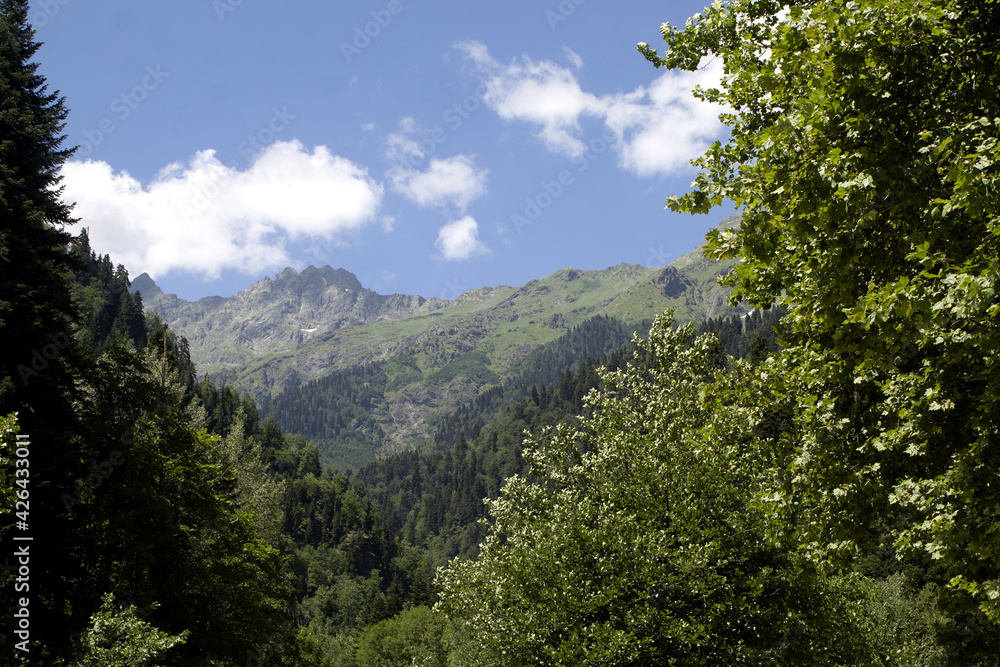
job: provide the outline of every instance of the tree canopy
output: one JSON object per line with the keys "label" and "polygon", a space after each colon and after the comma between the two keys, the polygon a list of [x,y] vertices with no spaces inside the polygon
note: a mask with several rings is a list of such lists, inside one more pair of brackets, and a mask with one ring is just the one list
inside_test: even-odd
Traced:
{"label": "tree canopy", "polygon": [[[531,475],[514,477],[490,507],[495,522],[476,563],[455,562],[442,575],[444,609],[489,661],[582,664],[708,664],[754,662],[808,664],[995,664],[1000,625],[1000,428],[1000,339],[998,174],[1000,114],[997,92],[1000,3],[957,0],[862,0],[857,2],[736,0],[716,3],[680,27],[663,24],[664,52],[640,43],[639,50],[654,66],[695,70],[709,58],[722,59],[724,74],[718,86],[695,93],[722,106],[730,134],[693,163],[701,170],[690,193],[668,198],[669,209],[698,214],[729,201],[744,212],[739,229],[710,232],[708,255],[740,261],[727,279],[735,303],[788,308],[779,352],[759,341],[750,364],[729,362],[713,381],[707,343],[653,327],[646,367],[604,376],[605,393],[591,395],[594,417],[530,441]],[[829,638],[808,633],[839,604],[851,616]],[[918,595],[898,607],[898,579],[864,576],[880,570],[907,574]],[[795,623],[802,641],[781,641],[746,627],[786,628]],[[788,594],[755,597],[753,584]]]}
{"label": "tree canopy", "polygon": [[[700,157],[693,191],[667,200],[672,209],[697,214],[728,201],[744,211],[740,227],[710,233],[709,255],[739,260],[727,281],[754,314],[675,328],[668,314],[624,348],[620,322],[594,320],[525,358],[519,376],[442,419],[427,450],[382,456],[356,477],[322,468],[319,448],[302,437],[285,437],[280,427],[336,436],[342,461],[358,453],[372,393],[420,373],[408,355],[333,375],[274,401],[263,424],[252,398],[198,377],[186,343],[130,293],[127,271],[63,230],[74,221],[58,195],[64,105],[37,74],[26,0],[0,0],[0,498],[6,507],[31,493],[31,660],[48,664],[643,665],[996,665],[1000,649],[1000,411],[997,176],[1000,3],[965,0],[719,1],[681,27],[663,25],[664,52],[641,43],[638,50],[657,67],[693,69],[717,57],[726,73],[717,87],[695,93],[724,105],[731,134]],[[485,379],[476,351],[441,372]],[[30,474],[12,458],[18,434],[31,436]],[[15,602],[2,606],[10,632]],[[458,555],[435,579],[433,566]],[[8,662],[26,657],[8,646]]]}
{"label": "tree canopy", "polygon": [[644,43],[638,48],[656,67],[695,69],[704,58],[721,58],[725,73],[719,86],[697,94],[726,106],[730,138],[715,144],[695,163],[701,170],[690,193],[668,199],[670,209],[699,214],[728,200],[745,211],[739,230],[710,234],[710,256],[742,260],[728,280],[734,297],[761,306],[777,301],[789,307],[790,331],[779,359],[768,371],[775,391],[767,393],[795,423],[771,446],[777,471],[774,496],[800,540],[819,560],[842,561],[862,554],[887,533],[901,557],[924,557],[945,567],[956,608],[1000,623],[1000,493],[995,472],[1000,466],[1000,325],[997,280],[1000,258],[1000,103],[999,99],[1000,3],[959,0],[865,0],[857,2],[736,0],[714,5],[682,27],[662,26],[667,49],[661,54]]}
{"label": "tree canopy", "polygon": [[577,427],[561,426],[534,439],[525,454],[531,473],[508,479],[500,498],[489,503],[495,521],[476,562],[455,562],[442,576],[443,598],[440,608],[455,619],[480,650],[477,664],[692,664],[762,664],[785,660],[800,664],[845,664],[857,643],[842,640],[856,630],[838,598],[813,571],[797,567],[795,556],[767,538],[768,513],[752,494],[759,481],[759,466],[739,445],[745,429],[741,418],[710,419],[712,404],[705,393],[718,374],[712,352],[719,342],[709,333],[689,344],[695,327],[672,328],[669,315],[656,320],[647,342],[636,338],[636,360],[621,371],[602,371],[603,388],[586,399],[594,414]]}

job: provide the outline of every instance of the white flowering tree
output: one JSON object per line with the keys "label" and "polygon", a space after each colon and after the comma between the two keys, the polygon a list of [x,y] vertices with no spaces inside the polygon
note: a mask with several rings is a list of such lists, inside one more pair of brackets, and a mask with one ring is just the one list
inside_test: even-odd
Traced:
{"label": "white flowering tree", "polygon": [[79,645],[82,650],[75,664],[79,667],[140,667],[162,663],[166,654],[172,647],[184,643],[189,632],[185,631],[178,635],[170,635],[157,629],[139,616],[134,606],[116,605],[113,594],[104,594],[102,609],[92,615],[90,625],[80,638]]}
{"label": "white flowering tree", "polygon": [[748,428],[738,408],[721,412],[705,392],[717,379],[710,353],[716,339],[707,335],[692,342],[692,325],[673,330],[669,316],[658,318],[647,341],[636,340],[638,362],[619,372],[603,372],[604,389],[587,397],[592,416],[582,419],[578,427],[559,427],[532,441],[524,456],[531,464],[530,475],[510,478],[490,507],[494,522],[477,561],[453,562],[438,578],[444,594],[438,608],[455,621],[458,636],[467,638],[476,649],[466,651],[469,663],[508,665],[537,664],[583,665],[612,664],[745,665],[789,661],[793,664],[853,664],[850,616],[838,610],[838,598],[817,575],[799,567],[780,545],[767,541],[769,514],[755,499],[761,468],[748,447]]}

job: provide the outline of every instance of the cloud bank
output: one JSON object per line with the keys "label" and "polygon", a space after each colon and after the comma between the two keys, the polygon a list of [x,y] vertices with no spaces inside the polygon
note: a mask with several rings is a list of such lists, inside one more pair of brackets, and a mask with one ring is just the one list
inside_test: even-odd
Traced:
{"label": "cloud bank", "polygon": [[428,167],[424,172],[402,167],[395,167],[388,172],[394,191],[421,207],[435,206],[444,207],[451,205],[462,211],[474,200],[486,193],[486,169],[476,169],[472,156],[457,155],[446,159],[431,158]]}
{"label": "cloud bank", "polygon": [[721,62],[711,61],[696,72],[665,72],[649,86],[641,86],[630,92],[599,96],[582,90],[575,71],[581,69],[582,61],[575,53],[567,52],[572,69],[550,61],[535,62],[527,57],[504,64],[493,58],[484,44],[475,41],[458,43],[455,47],[471,61],[486,85],[485,103],[505,120],[527,122],[538,127],[537,136],[550,151],[574,158],[582,156],[587,149],[580,123],[586,116],[601,121],[618,139],[616,147],[620,166],[639,176],[667,175],[684,168],[726,130],[717,118],[724,108],[694,98],[690,91],[695,84],[707,88],[718,85],[722,73]]}
{"label": "cloud bank", "polygon": [[90,231],[91,245],[109,254],[134,272],[146,271],[155,277],[177,269],[216,279],[225,268],[253,274],[292,263],[285,248],[287,241],[308,238],[337,242],[375,220],[383,195],[383,187],[371,179],[363,168],[319,145],[310,152],[298,141],[278,142],[266,146],[244,170],[219,162],[213,150],[198,151],[186,165],[176,162],[162,169],[147,185],[101,161],[68,161],[63,167],[64,200],[75,205],[74,213]]}

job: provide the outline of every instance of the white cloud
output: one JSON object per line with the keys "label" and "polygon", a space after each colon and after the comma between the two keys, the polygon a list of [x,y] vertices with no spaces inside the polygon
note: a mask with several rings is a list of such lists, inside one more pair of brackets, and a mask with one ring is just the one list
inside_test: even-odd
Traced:
{"label": "white cloud", "polygon": [[426,171],[419,171],[397,166],[389,170],[388,175],[396,192],[421,207],[434,206],[442,207],[451,204],[463,211],[473,200],[485,194],[487,173],[486,169],[477,169],[471,156],[457,155],[446,159],[431,158]]}
{"label": "white cloud", "polygon": [[538,136],[551,151],[574,157],[581,156],[586,147],[583,141],[577,137],[580,117],[585,114],[601,115],[602,103],[597,97],[582,90],[572,71],[549,61],[536,63],[526,57],[519,63],[515,61],[503,66],[490,56],[485,46],[477,42],[464,42],[457,45],[476,65],[480,71],[487,74],[484,101],[505,120],[524,120],[541,126]]}
{"label": "white cloud", "polygon": [[386,141],[386,157],[392,162],[413,162],[418,163],[422,160],[424,155],[417,141],[401,133],[394,133],[387,136]]}
{"label": "white cloud", "polygon": [[476,254],[489,254],[489,250],[483,243],[478,240],[478,224],[472,216],[466,216],[460,219],[448,223],[439,230],[436,246],[445,260],[464,260]]}
{"label": "white cloud", "polygon": [[486,45],[479,41],[472,40],[468,41],[461,41],[455,44],[455,48],[465,53],[467,58],[471,59],[479,69],[484,70],[495,69],[499,64],[491,56]]}
{"label": "white cloud", "polygon": [[387,135],[385,154],[388,161],[393,164],[386,174],[395,192],[422,207],[432,206],[445,207],[452,204],[461,212],[474,200],[486,193],[487,170],[477,168],[473,156],[460,154],[447,158],[430,157],[425,170],[420,170],[428,156],[434,153],[446,137],[438,127],[433,130],[419,127],[412,117],[402,117],[398,123],[400,131]]}
{"label": "white cloud", "polygon": [[[485,103],[503,119],[527,122],[539,126],[538,136],[550,151],[577,158],[587,150],[579,121],[589,116],[602,122],[619,140],[615,146],[621,166],[641,176],[667,174],[682,168],[705,150],[711,141],[724,133],[724,128],[717,118],[722,108],[694,98],[690,91],[695,84],[706,88],[717,86],[722,72],[721,64],[714,60],[696,72],[666,72],[647,87],[640,87],[631,92],[598,96],[583,90],[573,70],[549,61],[534,62],[527,58],[504,65],[493,59],[485,45],[479,42],[465,42],[455,45],[474,65],[486,85]],[[584,61],[567,48],[567,57],[578,71]]]}
{"label": "white cloud", "polygon": [[284,247],[287,241],[305,237],[339,243],[344,235],[355,232],[374,220],[384,191],[381,185],[373,181],[361,167],[319,145],[310,153],[297,141],[273,143],[264,149],[244,171],[221,163],[212,150],[199,151],[186,166],[176,162],[165,167],[147,185],[101,161],[69,161],[63,166],[65,202],[76,203],[74,213],[90,230],[91,243],[127,266],[134,273],[144,270],[155,276],[177,269],[215,279],[226,268],[254,274],[291,263]]}
{"label": "white cloud", "polygon": [[564,45],[563,50],[567,57],[567,58],[576,69],[581,69],[583,65],[583,61],[581,57],[571,49]]}
{"label": "white cloud", "polygon": [[416,124],[415,120],[412,116],[408,116],[400,119],[399,124],[400,128],[403,132],[410,133],[414,132],[416,129]]}
{"label": "white cloud", "polygon": [[706,103],[692,96],[691,89],[695,84],[706,88],[717,86],[722,72],[721,63],[713,61],[696,72],[667,72],[661,75],[648,87],[641,87],[630,93],[606,97],[605,123],[619,139],[619,159],[621,166],[640,176],[648,176],[670,173],[687,166],[690,160],[702,154],[713,140],[721,135],[724,129],[718,118],[721,108],[717,105]]}

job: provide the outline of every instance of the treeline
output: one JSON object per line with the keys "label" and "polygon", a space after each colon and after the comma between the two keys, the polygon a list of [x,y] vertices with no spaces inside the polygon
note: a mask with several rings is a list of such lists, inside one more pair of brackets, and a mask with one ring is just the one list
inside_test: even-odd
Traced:
{"label": "treeline", "polygon": [[720,343],[718,350],[715,354],[741,359],[747,358],[755,364],[767,357],[770,353],[778,350],[779,344],[778,339],[782,327],[779,327],[780,320],[787,314],[787,309],[779,304],[766,309],[754,309],[746,315],[723,318],[711,318],[697,325],[697,334],[713,333]]}
{"label": "treeline", "polygon": [[4,540],[3,587],[17,594],[3,596],[4,664],[105,665],[331,664],[331,641],[418,604],[431,602],[431,574],[418,551],[401,547],[388,534],[361,481],[322,470],[318,449],[302,437],[285,437],[274,418],[262,420],[251,398],[198,377],[186,344],[157,317],[143,315],[141,297],[129,293],[128,271],[92,249],[86,231],[74,238],[63,229],[73,224],[70,208],[58,199],[58,171],[72,151],[58,148],[66,112],[61,98],[48,92],[31,59],[36,51],[26,2],[13,0],[0,4],[0,137],[0,219],[0,490],[5,520],[0,532]]}
{"label": "treeline", "polygon": [[[406,452],[385,457],[364,467],[357,476],[367,485],[391,532],[408,545],[426,548],[430,562],[436,566],[454,558],[474,558],[487,529],[479,521],[488,517],[485,498],[497,498],[506,478],[527,472],[523,452],[525,433],[539,434],[545,428],[572,421],[584,411],[583,399],[592,389],[601,389],[600,369],[617,370],[634,361],[635,351],[621,322],[601,316],[581,324],[556,341],[541,347],[533,357],[541,362],[535,371],[522,373],[501,386],[489,390],[443,419],[436,430],[434,450]],[[713,332],[721,342],[719,350],[733,350],[739,358],[748,357],[758,340],[757,355],[768,356],[762,349],[776,349],[774,329],[784,309],[774,309],[749,315],[720,318],[700,324],[699,333]],[[533,380],[543,378],[558,378],[538,385]],[[567,366],[556,368],[560,362],[568,362]]]}
{"label": "treeline", "polygon": [[325,463],[339,470],[356,469],[370,461],[376,451],[385,442],[385,436],[371,411],[377,401],[383,398],[390,379],[386,362],[374,362],[331,373],[301,386],[288,388],[276,397],[264,403],[262,407],[266,413],[273,416],[284,431],[304,436],[317,444]]}
{"label": "treeline", "polygon": [[75,304],[83,325],[79,333],[84,337],[81,343],[97,355],[110,347],[128,340],[144,344],[146,339],[146,326],[141,294],[130,294],[128,275],[122,266],[114,267],[109,255],[100,256],[90,247],[88,230],[84,229],[72,245],[73,258],[76,264],[70,289]]}
{"label": "treeline", "polygon": [[[498,381],[497,376],[486,369],[487,358],[481,351],[473,350],[458,357],[439,369],[426,373],[419,368],[415,354],[408,349],[389,360],[369,363],[333,372],[298,387],[289,388],[262,405],[263,412],[274,415],[284,432],[303,435],[317,444],[325,463],[342,470],[357,470],[374,460],[376,453],[386,442],[386,437],[372,411],[389,393],[413,382],[445,382],[456,376],[487,386]],[[557,340],[539,347],[513,366],[508,378],[499,385],[481,392],[471,407],[458,409],[475,411],[481,420],[493,416],[523,397],[532,384],[545,384],[557,380],[562,372],[577,363],[601,356],[625,344],[633,335],[620,321],[605,317],[596,317],[579,325]],[[434,438],[436,443],[450,441],[453,434],[445,433],[438,426]],[[445,422],[454,425],[454,418]]]}

